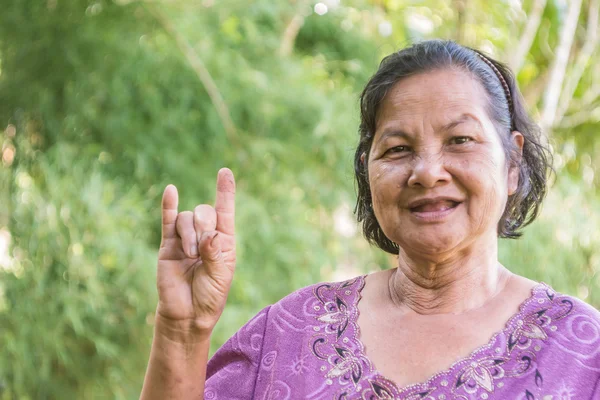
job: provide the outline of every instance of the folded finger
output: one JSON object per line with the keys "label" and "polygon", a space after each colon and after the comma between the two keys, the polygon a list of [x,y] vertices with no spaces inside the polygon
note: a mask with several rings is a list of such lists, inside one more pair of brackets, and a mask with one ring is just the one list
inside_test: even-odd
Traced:
{"label": "folded finger", "polygon": [[176,224],[177,233],[181,239],[181,243],[185,254],[188,258],[198,258],[198,250],[196,232],[194,226],[194,217],[192,211],[186,211],[178,214]]}
{"label": "folded finger", "polygon": [[196,233],[196,239],[199,244],[201,237],[204,232],[213,231],[215,230],[217,222],[217,215],[215,209],[211,206],[206,204],[202,204],[197,206],[194,210],[194,226]]}

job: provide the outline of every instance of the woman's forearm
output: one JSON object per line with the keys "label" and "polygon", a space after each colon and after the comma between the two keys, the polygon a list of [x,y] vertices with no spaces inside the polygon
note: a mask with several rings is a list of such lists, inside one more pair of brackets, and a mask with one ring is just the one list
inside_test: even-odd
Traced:
{"label": "woman's forearm", "polygon": [[155,329],[151,352],[140,400],[186,399],[203,399],[207,363],[210,344],[210,333],[199,335],[194,333],[193,337],[183,330],[179,330],[157,321]]}

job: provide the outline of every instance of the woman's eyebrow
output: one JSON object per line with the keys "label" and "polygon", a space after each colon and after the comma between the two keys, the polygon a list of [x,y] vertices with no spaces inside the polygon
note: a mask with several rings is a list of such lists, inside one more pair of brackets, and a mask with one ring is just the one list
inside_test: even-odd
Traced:
{"label": "woman's eyebrow", "polygon": [[382,134],[378,140],[378,142],[380,142],[390,137],[399,137],[408,140],[412,139],[411,135],[410,135],[400,130],[394,129],[385,129]]}
{"label": "woman's eyebrow", "polygon": [[[443,126],[439,131],[448,131],[464,123],[475,123],[479,129],[483,129],[481,122],[475,117],[470,114],[462,114],[461,116]],[[398,137],[402,138],[406,140],[412,140],[413,136],[399,129],[390,127],[383,130],[381,136],[377,139],[377,143],[381,142],[388,138],[393,137]]]}
{"label": "woman's eyebrow", "polygon": [[441,130],[444,131],[448,131],[452,129],[461,124],[471,122],[475,123],[478,127],[478,128],[482,129],[482,126],[480,121],[475,117],[469,114],[464,114],[459,117],[453,121],[443,126]]}

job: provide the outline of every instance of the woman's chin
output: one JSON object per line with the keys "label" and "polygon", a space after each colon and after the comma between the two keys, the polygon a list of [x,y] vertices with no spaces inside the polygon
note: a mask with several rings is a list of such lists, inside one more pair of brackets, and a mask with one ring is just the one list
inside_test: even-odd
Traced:
{"label": "woman's chin", "polygon": [[461,235],[457,235],[457,231],[451,232],[446,232],[438,227],[432,229],[428,232],[422,232],[414,236],[408,238],[404,238],[398,243],[402,243],[401,247],[407,252],[428,255],[437,255],[447,253],[459,247],[461,242],[463,242]]}

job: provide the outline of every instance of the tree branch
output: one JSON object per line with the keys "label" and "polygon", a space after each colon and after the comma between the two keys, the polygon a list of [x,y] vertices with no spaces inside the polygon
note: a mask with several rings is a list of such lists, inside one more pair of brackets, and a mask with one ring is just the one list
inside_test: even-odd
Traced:
{"label": "tree branch", "polygon": [[[583,124],[587,123],[591,123],[600,121],[600,113],[597,105],[591,104],[587,107],[589,108],[582,109],[575,113],[571,115],[566,116],[561,120],[555,124],[555,127],[562,129],[571,129]],[[600,95],[600,91],[598,94]]]}
{"label": "tree branch", "polygon": [[[570,105],[570,109],[575,110],[578,112],[587,108],[594,103],[600,98],[600,84],[596,83],[591,85],[580,98],[573,99]],[[567,118],[566,116],[563,118]]]}
{"label": "tree branch", "polygon": [[527,24],[515,51],[513,57],[509,60],[509,65],[516,75],[522,66],[526,56],[530,49],[539,27],[542,15],[546,5],[546,0],[535,0],[527,20]]}
{"label": "tree branch", "polygon": [[227,138],[231,144],[237,144],[236,132],[236,128],[230,115],[229,109],[212,77],[195,50],[182,34],[180,34],[165,15],[156,7],[150,5],[146,5],[166,32],[172,37],[201,82],[210,98],[218,114],[226,133]]}
{"label": "tree branch", "polygon": [[279,50],[279,56],[287,56],[291,54],[294,46],[295,40],[300,30],[304,23],[304,18],[301,14],[296,14],[287,25],[283,35]]}
{"label": "tree branch", "polygon": [[574,37],[581,8],[582,0],[570,0],[566,18],[559,35],[560,40],[551,70],[552,70],[548,87],[545,93],[544,100],[544,106],[542,111],[541,122],[542,129],[549,135],[551,129],[555,119],[558,101],[561,91],[565,74],[566,67]]}
{"label": "tree branch", "polygon": [[568,76],[563,90],[560,97],[560,101],[556,115],[556,120],[559,121],[565,114],[573,97],[574,93],[594,51],[599,42],[598,29],[598,16],[600,5],[599,0],[590,0],[589,6],[586,36],[584,44],[581,51],[578,55],[574,66],[571,72]]}

